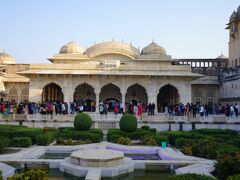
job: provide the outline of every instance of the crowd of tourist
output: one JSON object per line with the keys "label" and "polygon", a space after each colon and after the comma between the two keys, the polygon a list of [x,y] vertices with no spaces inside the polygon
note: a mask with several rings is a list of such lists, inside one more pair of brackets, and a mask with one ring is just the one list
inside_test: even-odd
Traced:
{"label": "crowd of tourist", "polygon": [[179,104],[174,104],[176,105],[169,104],[164,107],[164,112],[170,116],[187,116],[196,117],[197,113],[198,114],[203,117],[203,116],[208,117],[209,114],[213,115],[225,114],[228,118],[229,116],[231,117],[235,116],[238,117],[240,111],[240,107],[237,103],[229,105],[230,104],[224,105],[219,104],[221,105],[214,104],[214,106],[213,106],[209,104],[202,104],[198,103],[194,104],[192,103],[188,103],[185,105],[181,103]]}
{"label": "crowd of tourist", "polygon": [[[96,102],[89,100],[86,101],[76,101],[68,103],[60,101],[55,101],[37,102],[39,103],[24,101],[19,103],[13,102],[15,101],[10,102],[6,101],[0,102],[0,113],[5,114],[34,114],[38,113],[43,114],[72,114],[79,113],[84,111],[91,112],[96,112]],[[173,105],[169,103],[157,111],[163,112],[170,117],[173,116],[188,116],[195,117],[198,115],[208,117],[206,116],[214,114],[216,115],[220,114],[224,114],[228,117],[238,116],[240,111],[240,107],[237,103],[224,105],[218,104],[210,105],[210,104],[188,103],[185,105],[181,103]],[[147,104],[139,102],[140,103],[132,102],[124,103],[112,100],[110,101],[100,102],[98,108],[100,114],[108,114],[108,112],[114,112],[115,114],[119,114],[130,113],[135,115],[141,117],[143,113],[147,113],[150,117],[155,115],[156,104],[152,103]]]}

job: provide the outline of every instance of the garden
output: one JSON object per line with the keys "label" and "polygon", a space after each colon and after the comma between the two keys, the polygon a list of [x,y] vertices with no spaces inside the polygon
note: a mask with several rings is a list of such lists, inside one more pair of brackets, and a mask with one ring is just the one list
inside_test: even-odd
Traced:
{"label": "garden", "polygon": [[[155,128],[151,128],[146,124],[139,128],[136,117],[129,114],[124,114],[119,123],[119,129],[117,128],[109,129],[107,135],[108,141],[110,142],[127,145],[163,146],[162,147],[170,146],[180,150],[187,155],[216,160],[215,170],[212,174],[220,180],[240,180],[240,136],[238,132],[232,130],[210,129],[199,129],[186,132],[187,131],[173,131],[157,132]],[[50,128],[31,128],[23,126],[5,125],[0,125],[0,153],[9,147],[28,147],[32,145],[39,145],[46,146],[52,143],[58,145],[77,145],[102,142],[103,138],[103,131],[98,129],[91,128],[93,123],[91,117],[85,113],[79,113],[74,120],[74,127]],[[185,174],[183,175],[172,175],[167,180],[210,180],[214,178],[191,174]],[[38,173],[47,174],[40,172],[31,172],[30,174]],[[21,176],[25,176],[23,173]]]}
{"label": "garden", "polygon": [[67,145],[74,145],[83,144],[96,143],[101,142],[103,138],[103,134],[102,130],[96,129],[90,129],[92,125],[92,119],[88,114],[82,113],[75,117],[74,123],[74,127],[54,128],[42,128],[44,129],[36,128],[30,128],[25,126],[7,125],[0,125],[0,153],[4,151],[7,147],[28,147],[35,144],[39,145],[46,146],[52,143],[56,140],[56,144]]}
{"label": "garden", "polygon": [[[185,155],[195,156],[210,159],[216,160],[215,169],[213,175],[222,180],[229,179],[235,179],[240,177],[234,174],[240,174],[240,136],[238,132],[232,130],[210,129],[201,129],[190,131],[174,131],[156,132],[156,129],[153,129],[146,125],[142,126],[141,128],[137,128],[137,119],[133,116],[129,114],[125,114],[121,119],[119,125],[120,129],[109,129],[107,136],[110,142],[122,144],[126,145],[130,145],[137,142],[137,144],[154,146],[157,145],[164,147],[167,145],[181,150]],[[205,179],[208,177],[193,177],[193,175],[189,175],[189,179],[184,176],[175,176],[171,178],[176,179],[182,179],[186,180],[197,179]]]}

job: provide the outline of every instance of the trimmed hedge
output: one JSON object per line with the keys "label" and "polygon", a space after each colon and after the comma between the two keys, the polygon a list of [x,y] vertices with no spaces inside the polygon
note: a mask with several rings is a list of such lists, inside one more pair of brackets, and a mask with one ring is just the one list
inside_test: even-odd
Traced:
{"label": "trimmed hedge", "polygon": [[87,131],[79,131],[73,128],[72,128],[66,127],[68,128],[61,128],[59,131],[58,137],[61,138],[65,139],[65,140],[69,139],[78,140],[84,141],[89,140],[94,143],[97,143],[102,141],[103,139],[103,131],[99,129],[91,129]]}
{"label": "trimmed hedge", "polygon": [[37,145],[41,145],[46,146],[50,144],[52,141],[53,143],[54,138],[52,134],[50,133],[44,133],[46,134],[42,134],[38,136],[37,137],[36,139]]}
{"label": "trimmed hedge", "polygon": [[86,131],[90,129],[92,125],[92,118],[86,113],[81,113],[77,115],[76,114],[74,121],[74,125],[75,129],[82,131]]}
{"label": "trimmed hedge", "polygon": [[150,133],[149,132],[142,129],[136,129],[136,131],[132,132],[126,132],[119,129],[113,128],[114,129],[109,129],[107,134],[108,140],[108,141],[116,143],[116,139],[119,137],[126,137],[131,139],[132,140],[139,140],[143,139],[146,135],[150,135]]}
{"label": "trimmed hedge", "polygon": [[32,141],[33,144],[37,143],[36,142],[36,137],[44,132],[43,131],[43,130],[39,128],[31,128],[24,126],[8,125],[0,125],[0,136],[8,137],[10,139],[17,137],[30,137]]}
{"label": "trimmed hedge", "polygon": [[224,180],[228,178],[228,176],[232,176],[238,174],[239,174],[240,170],[240,151],[236,152],[234,152],[226,153],[222,154],[217,157],[217,163],[215,165],[215,173],[218,178]]}
{"label": "trimmed hedge", "polygon": [[32,145],[32,143],[31,138],[27,137],[16,137],[12,139],[11,142],[11,146],[14,147],[28,147]]}
{"label": "trimmed hedge", "polygon": [[217,143],[213,141],[205,140],[201,140],[201,141],[197,143],[192,146],[192,154],[195,156],[211,159],[215,159],[217,156],[217,151],[220,147],[220,144]]}
{"label": "trimmed hedge", "polygon": [[141,129],[148,131],[150,130],[150,127],[148,125],[144,125],[140,127],[142,128]]}
{"label": "trimmed hedge", "polygon": [[199,129],[197,130],[191,131],[194,132],[201,134],[210,136],[215,135],[228,135],[237,136],[238,134],[238,132],[233,130],[225,129]]}
{"label": "trimmed hedge", "polygon": [[2,149],[3,151],[4,148],[8,147],[10,143],[8,138],[6,137],[0,137],[0,153]]}
{"label": "trimmed hedge", "polygon": [[181,148],[189,146],[192,146],[195,142],[195,141],[191,139],[179,138],[177,139],[176,140],[176,146],[177,148]]}
{"label": "trimmed hedge", "polygon": [[126,113],[128,114],[124,114],[121,118],[119,124],[120,129],[123,131],[128,132],[132,132],[136,131],[137,127],[137,119],[134,115],[130,114]]}
{"label": "trimmed hedge", "polygon": [[155,139],[157,144],[158,144],[160,147],[162,142],[166,142],[169,143],[168,137],[163,135],[157,134],[154,136],[154,140]]}
{"label": "trimmed hedge", "polygon": [[226,179],[228,180],[240,180],[240,174],[235,174],[237,175],[230,176]]}
{"label": "trimmed hedge", "polygon": [[191,174],[183,174],[181,175],[172,175],[166,178],[168,179],[165,180],[217,180],[214,178],[203,175]]}

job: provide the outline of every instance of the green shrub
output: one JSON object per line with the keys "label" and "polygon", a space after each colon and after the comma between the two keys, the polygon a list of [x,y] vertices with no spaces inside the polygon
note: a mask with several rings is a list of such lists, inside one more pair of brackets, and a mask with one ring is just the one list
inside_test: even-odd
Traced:
{"label": "green shrub", "polygon": [[79,141],[76,141],[72,144],[77,145],[89,144],[92,143],[91,140],[87,140],[83,141],[77,140]]}
{"label": "green shrub", "polygon": [[211,137],[201,134],[191,131],[192,132],[178,131],[171,131],[167,132],[158,132],[157,134],[163,135],[168,137],[169,141],[169,142],[172,146],[176,146],[176,139],[181,138],[188,139],[197,140],[202,139],[211,138]]}
{"label": "green shrub", "polygon": [[119,139],[118,137],[117,143],[120,144],[127,145],[131,145],[131,142],[129,138],[121,137]]}
{"label": "green shrub", "polygon": [[161,142],[167,142],[168,144],[168,137],[167,136],[156,134],[158,135],[155,135],[154,139],[155,139],[158,145],[161,145]]}
{"label": "green shrub", "polygon": [[145,136],[149,134],[149,132],[142,129],[136,129],[136,131],[127,133],[127,136],[131,139],[135,140],[139,140],[143,138]]}
{"label": "green shrub", "polygon": [[50,132],[54,133],[57,133],[58,131],[58,129],[54,127],[44,127],[43,130],[44,133]]}
{"label": "green shrub", "polygon": [[111,135],[108,139],[108,141],[113,143],[117,143],[117,141],[120,137],[124,137],[123,136],[116,134]]}
{"label": "green shrub", "polygon": [[192,146],[185,146],[180,150],[186,155],[188,155],[192,156]]}
{"label": "green shrub", "polygon": [[180,138],[176,139],[176,147],[178,148],[182,148],[187,146],[191,146],[196,142],[194,140],[190,139],[189,139]]}
{"label": "green shrub", "polygon": [[8,177],[7,180],[48,180],[48,175],[46,170],[36,169],[31,169],[27,171],[22,173],[18,173],[11,177]]}
{"label": "green shrub", "polygon": [[3,180],[2,171],[0,169],[0,180]]}
{"label": "green shrub", "polygon": [[151,128],[149,131],[149,133],[155,135],[157,131],[156,128]]}
{"label": "green shrub", "polygon": [[202,140],[197,143],[195,143],[192,147],[192,154],[195,156],[211,159],[215,159],[217,156],[217,151],[220,147],[220,144],[217,143],[213,141],[206,140]]}
{"label": "green shrub", "polygon": [[137,127],[137,119],[134,115],[130,114],[124,114],[121,118],[119,124],[121,130],[127,132],[132,132],[136,131]]}
{"label": "green shrub", "polygon": [[166,178],[168,179],[165,180],[215,180],[215,178],[209,177],[204,175],[190,174],[184,174],[180,175],[172,175]]}
{"label": "green shrub", "polygon": [[50,144],[54,139],[55,138],[51,135],[53,134],[47,133],[46,134],[42,134],[38,136],[37,135],[36,141],[38,145],[41,145],[46,146]]}
{"label": "green shrub", "polygon": [[74,145],[73,140],[72,139],[68,139],[67,142],[66,140],[64,144],[67,145]]}
{"label": "green shrub", "polygon": [[12,139],[11,142],[11,146],[16,147],[28,147],[32,145],[32,143],[31,138],[27,137],[16,137]]}
{"label": "green shrub", "polygon": [[191,132],[196,132],[201,134],[210,136],[217,135],[228,135],[237,136],[238,134],[238,132],[233,130],[225,129],[197,129],[199,130],[195,130]]}
{"label": "green shrub", "polygon": [[81,113],[77,115],[76,114],[74,121],[74,126],[77,130],[86,131],[90,129],[92,125],[92,118],[86,113]]}
{"label": "green shrub", "polygon": [[223,154],[220,154],[217,158],[217,163],[215,165],[215,170],[216,176],[220,179],[227,179],[228,176],[233,176],[231,175],[239,174],[240,170],[240,151],[236,152],[232,152]]}
{"label": "green shrub", "polygon": [[151,128],[147,125],[143,125],[142,127],[141,125],[141,129],[146,130],[144,131],[149,131],[150,129]]}
{"label": "green shrub", "polygon": [[98,133],[94,134],[96,133],[91,133],[88,131],[68,131],[70,132],[66,132],[59,134],[59,138],[67,139],[72,138],[74,140],[91,140],[91,142],[96,143],[101,142],[103,138],[103,135]]}
{"label": "green shrub", "polygon": [[9,146],[10,144],[9,139],[6,137],[0,137],[0,152],[5,148]]}
{"label": "green shrub", "polygon": [[110,142],[114,142],[115,143],[117,141],[118,137],[128,137],[127,133],[119,129],[113,128],[111,129],[109,129],[107,135],[108,141]]}
{"label": "green shrub", "polygon": [[237,175],[230,176],[226,179],[228,180],[240,180],[240,174],[235,174]]}
{"label": "green shrub", "polygon": [[64,144],[64,139],[61,137],[60,137],[56,139],[56,143],[59,144]]}
{"label": "green shrub", "polygon": [[36,142],[36,137],[44,132],[43,131],[43,130],[39,128],[31,128],[24,126],[7,125],[0,125],[0,136],[8,137],[10,139],[17,137],[30,137],[32,141],[33,144],[37,143]]}
{"label": "green shrub", "polygon": [[219,148],[217,151],[217,156],[227,153],[235,152],[240,151],[240,148],[230,144],[221,144],[220,143]]}
{"label": "green shrub", "polygon": [[155,139],[151,136],[145,136],[142,141],[141,143],[144,145],[157,146],[157,143]]}

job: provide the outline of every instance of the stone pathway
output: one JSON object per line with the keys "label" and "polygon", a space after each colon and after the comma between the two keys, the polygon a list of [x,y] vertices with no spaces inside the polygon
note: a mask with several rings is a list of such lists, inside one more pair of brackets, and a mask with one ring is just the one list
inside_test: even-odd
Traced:
{"label": "stone pathway", "polygon": [[6,164],[2,163],[0,163],[0,171],[2,171],[2,175],[4,179],[4,180],[8,179],[6,178],[12,176],[15,174],[15,168]]}

